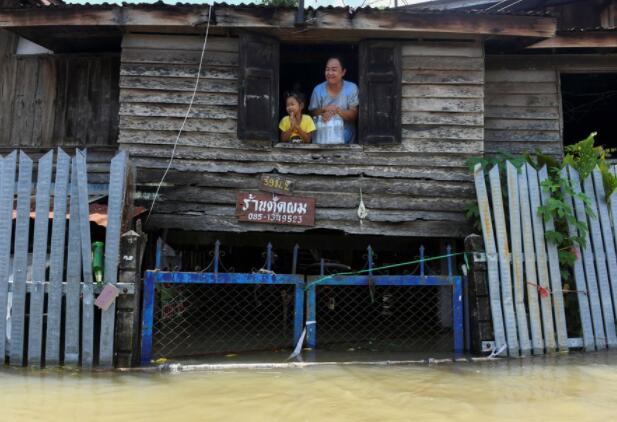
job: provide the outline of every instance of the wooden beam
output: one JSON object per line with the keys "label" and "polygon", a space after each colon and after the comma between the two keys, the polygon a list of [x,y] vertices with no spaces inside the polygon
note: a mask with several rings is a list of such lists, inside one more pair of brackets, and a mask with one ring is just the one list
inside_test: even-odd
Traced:
{"label": "wooden beam", "polygon": [[[257,7],[215,7],[216,26],[223,28],[245,28],[277,30],[286,28],[304,32],[316,29],[337,31],[350,30],[358,30],[375,32],[451,34],[465,34],[503,36],[534,37],[544,38],[554,36],[556,29],[556,19],[547,17],[441,13],[413,13],[396,10],[379,10],[367,9],[351,14],[345,9],[324,9],[307,11],[306,27],[297,29],[294,23],[295,10]],[[98,26],[105,25],[129,28],[149,27],[184,28],[191,29],[207,20],[208,6],[149,8],[127,6],[123,7],[110,5],[109,7],[86,8],[82,7],[70,8],[49,8],[4,10],[0,12],[0,28],[11,28],[43,26]]]}
{"label": "wooden beam", "polygon": [[517,16],[503,15],[441,13],[406,13],[399,10],[360,10],[353,18],[353,27],[358,29],[371,30],[395,30],[407,32],[460,33],[499,36],[537,37],[552,37],[556,32],[556,19],[549,17]]}
{"label": "wooden beam", "polygon": [[520,54],[518,55],[504,55],[494,56],[490,55],[486,56],[486,67],[493,70],[502,69],[554,69],[564,72],[617,72],[617,55],[601,54],[568,54],[524,55]]}
{"label": "wooden beam", "polygon": [[109,5],[109,7],[85,8],[58,8],[48,7],[33,9],[13,9],[0,11],[0,27],[8,28],[42,26],[144,26],[173,26],[192,27],[207,20],[208,7],[166,7],[161,9],[151,8],[147,9]]}
{"label": "wooden beam", "polygon": [[527,49],[542,49],[565,48],[617,48],[617,32],[577,32],[579,33],[564,34],[560,34],[554,37],[538,42],[527,47]]}

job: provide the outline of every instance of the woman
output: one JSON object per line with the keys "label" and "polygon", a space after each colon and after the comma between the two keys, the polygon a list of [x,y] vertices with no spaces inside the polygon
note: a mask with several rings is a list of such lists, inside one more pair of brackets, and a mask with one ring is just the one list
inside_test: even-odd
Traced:
{"label": "woman", "polygon": [[[358,113],[358,85],[343,79],[346,73],[343,61],[337,57],[332,57],[327,60],[325,71],[326,81],[316,86],[313,91],[308,109],[316,119],[317,129],[315,143],[353,143],[355,139],[355,123]],[[324,135],[327,128],[335,124],[337,119],[341,119],[343,124],[343,139],[329,140]]]}

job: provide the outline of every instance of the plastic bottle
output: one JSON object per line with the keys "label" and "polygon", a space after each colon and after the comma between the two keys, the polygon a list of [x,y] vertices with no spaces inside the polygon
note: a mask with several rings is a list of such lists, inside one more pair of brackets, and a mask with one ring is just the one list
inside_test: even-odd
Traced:
{"label": "plastic bottle", "polygon": [[95,280],[96,283],[100,283],[103,281],[104,267],[104,242],[97,241],[92,243],[92,268]]}

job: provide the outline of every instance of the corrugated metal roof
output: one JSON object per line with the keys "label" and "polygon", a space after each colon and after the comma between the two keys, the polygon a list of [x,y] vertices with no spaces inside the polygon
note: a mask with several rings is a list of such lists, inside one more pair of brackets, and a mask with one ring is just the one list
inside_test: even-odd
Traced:
{"label": "corrugated metal roof", "polygon": [[[55,4],[46,5],[40,4],[23,4],[19,8],[49,8],[79,10],[91,10],[95,9],[102,10],[122,7],[140,9],[161,9],[188,8],[201,9],[205,8],[211,4],[214,7],[236,8],[273,9],[279,9],[296,10],[296,7],[284,8],[261,4],[245,3],[238,4],[218,3],[181,3],[183,2],[170,3],[162,1],[158,1],[154,3],[130,3],[124,2],[120,4],[114,3],[99,3],[95,4],[87,3],[78,4],[74,3],[62,3],[61,0]],[[507,11],[499,11],[476,9],[453,9],[447,10],[423,9],[408,9],[404,7],[399,7],[396,13],[408,13],[461,15],[478,14],[525,16],[546,16],[547,14],[534,11],[517,12]],[[386,11],[392,11],[394,8],[376,8],[369,6],[358,8],[334,6],[320,6],[316,8],[308,7],[306,11],[334,11],[345,12],[353,14],[359,11],[372,11],[377,12]]]}

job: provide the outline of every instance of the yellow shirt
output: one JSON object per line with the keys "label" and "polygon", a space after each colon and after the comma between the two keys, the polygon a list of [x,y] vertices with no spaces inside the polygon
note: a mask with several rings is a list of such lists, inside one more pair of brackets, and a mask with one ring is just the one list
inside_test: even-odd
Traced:
{"label": "yellow shirt", "polygon": [[[304,132],[309,133],[315,131],[316,129],[313,119],[309,115],[303,114],[300,124],[300,127]],[[290,116],[286,116],[282,118],[279,124],[279,129],[284,132],[290,129],[291,125]],[[299,134],[295,130],[290,137],[299,136]]]}

